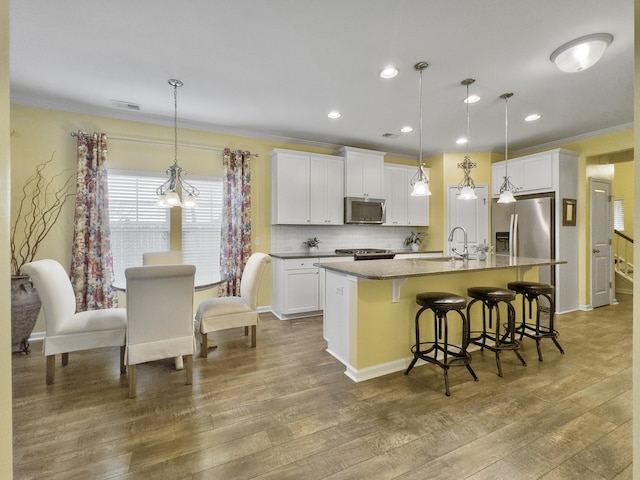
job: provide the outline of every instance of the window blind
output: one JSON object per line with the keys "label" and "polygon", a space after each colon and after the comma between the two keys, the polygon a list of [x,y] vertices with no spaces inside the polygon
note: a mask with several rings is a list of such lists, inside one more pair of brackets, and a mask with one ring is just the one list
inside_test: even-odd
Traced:
{"label": "window blind", "polygon": [[142,256],[144,252],[170,250],[170,228],[169,209],[154,206],[157,200],[156,189],[166,178],[161,174],[117,171],[110,171],[108,177],[109,199],[109,217],[111,233],[111,244],[114,266],[115,282],[122,285],[126,282],[124,274],[124,270],[129,267],[142,265]]}
{"label": "window blind", "polygon": [[196,265],[196,284],[211,283],[219,278],[219,262],[221,243],[222,182],[220,177],[198,178],[189,177],[189,182],[200,191],[197,201],[197,209],[182,209],[182,240],[183,262]]}
{"label": "window blind", "polygon": [[624,199],[620,198],[621,199],[614,199],[614,229],[620,231],[624,231]]}

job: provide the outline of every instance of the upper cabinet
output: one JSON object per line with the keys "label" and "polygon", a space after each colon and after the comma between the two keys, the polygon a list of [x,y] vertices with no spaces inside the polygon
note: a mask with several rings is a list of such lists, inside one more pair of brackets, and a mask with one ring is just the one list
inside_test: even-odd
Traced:
{"label": "upper cabinet", "polygon": [[[561,185],[561,172],[565,170],[569,163],[577,161],[575,152],[561,149],[556,149],[548,151],[508,160],[507,171],[511,182],[517,189],[515,195],[538,193],[562,190]],[[505,161],[492,164],[492,194],[495,198],[500,195],[500,188],[504,180],[505,172]]]}
{"label": "upper cabinet", "polygon": [[412,189],[410,182],[413,176],[417,172],[417,167],[392,164],[388,163],[384,165],[384,194],[383,196],[386,200],[386,220],[385,225],[390,226],[429,226],[429,197],[414,197],[410,196]]}
{"label": "upper cabinet", "polygon": [[383,198],[384,172],[384,152],[380,152],[349,147],[342,147],[335,152],[344,158],[344,196],[349,197],[360,197]]}
{"label": "upper cabinet", "polygon": [[274,149],[271,153],[272,193],[271,224],[315,224],[320,225],[343,224],[343,177],[344,165],[342,157],[281,149]]}

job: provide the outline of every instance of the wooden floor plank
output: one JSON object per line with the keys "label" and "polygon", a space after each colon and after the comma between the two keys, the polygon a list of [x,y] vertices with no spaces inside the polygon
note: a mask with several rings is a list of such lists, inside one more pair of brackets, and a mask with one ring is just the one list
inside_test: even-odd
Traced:
{"label": "wooden floor plank", "polygon": [[126,376],[119,375],[119,348],[74,353],[64,368],[56,361],[56,384],[45,386],[45,360],[36,341],[31,355],[13,354],[13,374],[14,470],[15,479],[141,479],[414,479],[461,478],[630,479],[632,446],[631,343],[632,339],[631,296],[620,296],[620,304],[558,316],[560,341],[566,353],[562,355],[549,340],[542,343],[544,362],[538,362],[534,340],[525,339],[523,353],[529,364],[524,368],[509,351],[502,358],[504,377],[497,377],[493,353],[473,351],[473,367],[480,381],[474,382],[464,368],[450,371],[451,397],[445,397],[442,370],[433,365],[418,366],[407,376],[400,372],[356,384],[344,375],[344,367],[326,352],[321,316],[282,322],[269,313],[261,314],[257,348],[249,348],[241,329],[219,332],[207,359],[194,357],[193,385],[184,385],[184,371],[176,371],[170,359],[138,366],[138,398],[128,400]]}

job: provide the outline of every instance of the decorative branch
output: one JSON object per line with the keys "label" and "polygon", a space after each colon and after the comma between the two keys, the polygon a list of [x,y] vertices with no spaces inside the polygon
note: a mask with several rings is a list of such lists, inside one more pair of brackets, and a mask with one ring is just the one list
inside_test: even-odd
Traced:
{"label": "decorative branch", "polygon": [[[46,168],[53,160],[53,154],[48,161],[37,164],[35,173],[27,179],[22,189],[22,196],[18,204],[15,220],[12,226],[10,237],[11,263],[12,275],[19,275],[21,266],[34,260],[40,246],[58,219],[69,197],[74,196],[75,178],[73,174],[63,178],[66,170],[56,174],[47,180],[44,172]],[[17,237],[18,231],[23,235],[18,244]]]}

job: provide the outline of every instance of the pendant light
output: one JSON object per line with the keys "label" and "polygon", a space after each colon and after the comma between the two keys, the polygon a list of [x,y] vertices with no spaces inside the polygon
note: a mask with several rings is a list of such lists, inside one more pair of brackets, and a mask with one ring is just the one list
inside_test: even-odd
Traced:
{"label": "pendant light", "polygon": [[[197,206],[195,198],[199,195],[199,190],[187,182],[183,177],[188,173],[177,164],[177,150],[178,146],[177,135],[177,88],[183,86],[183,82],[175,79],[171,79],[167,81],[174,89],[174,163],[165,171],[169,177],[161,186],[156,189],[156,193],[159,197],[156,206],[171,208],[174,206],[180,206],[184,208],[194,208]],[[179,194],[176,189],[180,184],[181,192],[186,193],[186,197],[182,203]]]}
{"label": "pendant light", "polygon": [[428,63],[423,61],[415,64],[414,68],[419,71],[420,76],[419,87],[419,140],[420,144],[419,147],[418,170],[411,180],[412,189],[411,196],[430,196],[431,192],[429,188],[429,177],[424,169],[423,158],[423,153],[422,149],[423,145],[422,141],[423,127],[422,100],[422,94],[423,90],[422,83],[422,78],[423,70],[428,67]]}
{"label": "pendant light", "polygon": [[477,199],[475,191],[475,184],[470,174],[471,169],[477,167],[476,163],[471,161],[469,153],[469,135],[470,129],[469,100],[469,86],[475,82],[475,79],[471,78],[467,78],[460,83],[466,87],[466,105],[467,127],[467,152],[464,158],[464,161],[456,165],[463,170],[464,174],[462,182],[459,184],[460,194],[458,197],[459,200],[472,200]]}
{"label": "pendant light", "polygon": [[505,100],[505,173],[504,180],[500,188],[500,196],[497,203],[513,203],[516,201],[514,194],[518,189],[510,182],[508,174],[508,101],[514,94],[510,92],[506,92],[499,97]]}

